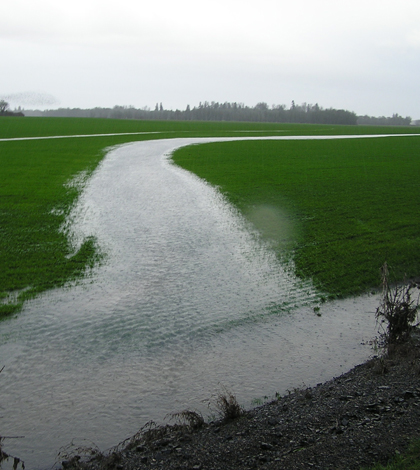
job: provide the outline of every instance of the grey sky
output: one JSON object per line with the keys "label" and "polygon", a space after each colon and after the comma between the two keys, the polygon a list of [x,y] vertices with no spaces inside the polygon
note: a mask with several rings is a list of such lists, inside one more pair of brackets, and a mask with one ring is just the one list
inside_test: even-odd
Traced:
{"label": "grey sky", "polygon": [[201,101],[234,101],[252,105],[262,100],[270,104],[310,103],[352,110],[359,114],[390,115],[395,112],[420,119],[418,80],[420,73],[420,2],[416,0],[296,0],[292,1],[206,0],[151,1],[125,0],[1,0],[0,5],[0,51],[3,61],[0,83],[0,97],[7,97],[13,106],[48,108],[127,105],[154,107],[156,102],[162,102],[164,107],[185,109],[186,104],[196,105]]}

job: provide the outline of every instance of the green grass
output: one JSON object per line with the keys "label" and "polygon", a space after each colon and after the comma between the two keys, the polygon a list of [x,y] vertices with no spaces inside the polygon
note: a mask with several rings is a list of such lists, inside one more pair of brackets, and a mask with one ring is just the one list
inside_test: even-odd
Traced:
{"label": "green grass", "polygon": [[[104,156],[104,149],[110,146],[137,140],[194,136],[212,136],[239,135],[238,131],[244,131],[246,136],[254,135],[335,134],[413,132],[413,128],[364,128],[352,126],[329,126],[253,123],[190,122],[57,118],[26,118],[0,117],[0,138],[36,137],[60,135],[87,134],[99,134],[123,132],[161,132],[134,136],[95,137],[24,141],[0,142],[0,268],[0,317],[19,311],[23,301],[41,292],[77,279],[99,260],[100,254],[93,239],[87,239],[76,254],[66,235],[60,229],[80,193],[81,188],[69,187],[65,184],[81,172],[91,173]],[[260,175],[260,189],[254,187],[251,192],[262,202],[266,196],[270,198],[268,202],[283,210],[291,210],[294,219],[302,212],[296,201],[280,191],[266,191],[272,178],[270,172]],[[241,148],[247,148],[261,156],[260,144],[244,143]],[[224,172],[219,162],[205,157],[202,163],[212,165]],[[312,266],[306,267],[303,257],[298,269],[303,273],[310,274]],[[242,195],[233,191],[231,197],[233,201],[240,202]],[[13,302],[4,302],[11,293],[16,297]],[[254,165],[252,158],[247,164],[252,174]],[[305,153],[308,144],[298,143]],[[234,170],[238,163],[235,158],[231,163]],[[236,171],[230,183],[236,184]],[[240,208],[246,208],[250,205],[239,203]],[[290,143],[276,144],[287,148]],[[297,223],[298,232],[304,228]],[[311,179],[309,167],[306,176]],[[263,165],[271,165],[267,159]],[[415,200],[416,194],[410,196]]]}
{"label": "green grass", "polygon": [[[162,132],[168,137],[190,135],[222,135],[241,130],[252,130],[272,132],[284,128],[278,124],[256,123],[234,123],[178,121],[150,121],[82,118],[30,118],[0,117],[0,138],[34,137],[47,136],[82,135],[131,132]],[[146,138],[161,138],[161,136],[154,136],[150,135]],[[298,126],[291,126],[291,130]]]}
{"label": "green grass", "polygon": [[394,133],[419,133],[418,127],[391,127],[320,125],[265,123],[256,123],[176,121],[150,121],[78,118],[58,118],[44,117],[40,118],[34,117],[23,118],[9,117],[0,117],[0,138],[34,137],[45,136],[80,135],[131,132],[161,132],[178,136],[191,135],[203,136],[212,135],[236,135],[235,131],[257,131],[255,135],[263,133],[274,134],[278,132],[282,135],[312,135],[359,134]]}
{"label": "green grass", "polygon": [[17,302],[0,306],[0,312],[4,314],[12,313],[19,309],[23,300],[52,287],[60,285],[81,275],[87,266],[92,265],[97,255],[94,240],[86,240],[79,252],[72,257],[72,249],[65,234],[59,230],[78,195],[77,188],[67,188],[64,184],[80,171],[91,171],[102,158],[103,153],[94,147],[80,151],[78,139],[71,141],[41,141],[36,143],[24,142],[1,142],[0,159],[1,165],[0,210],[0,297],[6,297],[9,292],[27,289],[19,297]]}
{"label": "green grass", "polygon": [[174,155],[174,161],[219,188],[227,197],[260,231],[270,241],[281,258],[293,257],[297,274],[303,278],[312,278],[319,289],[334,296],[356,294],[379,284],[379,269],[386,259],[398,279],[420,275],[420,136],[405,137],[387,137],[375,139],[353,139],[321,141],[266,141],[215,143],[179,149]]}
{"label": "green grass", "polygon": [[370,468],[369,470],[420,470],[420,440],[415,440],[410,446],[407,452],[403,454],[396,454],[394,458],[390,460],[386,466],[378,464]]}

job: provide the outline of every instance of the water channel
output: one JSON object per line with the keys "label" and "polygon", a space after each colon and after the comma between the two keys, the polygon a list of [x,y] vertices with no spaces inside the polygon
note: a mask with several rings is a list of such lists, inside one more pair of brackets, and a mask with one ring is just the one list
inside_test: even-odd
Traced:
{"label": "water channel", "polygon": [[22,313],[0,324],[0,364],[5,366],[1,376],[1,434],[23,438],[5,439],[4,450],[23,459],[27,468],[49,468],[54,464],[58,450],[71,442],[88,444],[92,442],[104,450],[133,434],[149,420],[162,421],[166,414],[187,408],[200,410],[206,418],[209,412],[205,401],[222,386],[228,387],[245,407],[250,407],[253,400],[302,385],[310,386],[344,372],[373,353],[368,342],[376,333],[373,311],[379,303],[376,295],[322,304],[320,317],[314,314],[313,307],[317,294],[310,283],[301,283],[289,273],[237,212],[229,206],[216,190],[193,175],[171,164],[168,156],[177,147],[216,139],[173,139],[136,142],[111,149],[87,184],[72,217],[70,227],[76,245],[86,236],[94,235],[106,256],[106,262],[80,283],[50,292],[26,304]]}

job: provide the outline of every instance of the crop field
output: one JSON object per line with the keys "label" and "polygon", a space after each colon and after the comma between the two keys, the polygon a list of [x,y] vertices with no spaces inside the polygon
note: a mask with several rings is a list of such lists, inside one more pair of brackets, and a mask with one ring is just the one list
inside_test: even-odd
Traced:
{"label": "crop field", "polygon": [[[263,131],[271,133],[281,129],[282,134],[285,129],[293,131],[297,126],[282,126],[278,124],[256,123],[230,123],[208,122],[148,121],[80,118],[28,118],[0,117],[0,139],[5,138],[78,135],[141,132],[149,133],[163,133],[163,137],[185,136],[222,135],[243,130],[247,132],[254,130],[258,133]],[[155,135],[151,134],[146,138],[162,138],[162,134]]]}
{"label": "crop field", "polygon": [[[0,117],[0,139],[27,137],[78,135],[100,134],[134,132],[162,132],[164,137],[199,136],[213,136],[234,135],[238,132],[244,131],[249,135],[254,135],[268,134],[293,135],[377,134],[410,133],[419,133],[419,128],[393,127],[355,126],[291,124],[265,123],[227,122],[165,121],[150,121],[78,118],[52,118],[46,117],[34,118]],[[154,137],[150,135],[146,138],[162,138],[162,134]]]}
{"label": "crop field", "polygon": [[[418,185],[420,137],[395,137],[376,141],[284,142],[246,142],[215,144],[186,149],[177,153],[176,161],[214,184],[220,185],[224,193],[261,228],[258,216],[249,211],[256,205],[268,207],[269,213],[282,214],[282,220],[288,220],[291,228],[287,236],[282,232],[263,231],[267,237],[272,238],[279,254],[292,253],[300,276],[313,276],[318,285],[329,292],[351,293],[376,283],[378,266],[386,259],[397,268],[398,275],[414,275],[419,273],[419,230]],[[10,138],[140,132],[149,134],[0,142],[0,317],[19,311],[24,300],[53,287],[61,286],[83,275],[102,256],[93,239],[87,240],[76,254],[62,227],[83,187],[67,184],[80,173],[87,178],[102,159],[107,147],[136,140],[193,136],[236,136],[242,131],[246,136],[257,135],[388,133],[409,133],[416,129],[330,126],[288,125],[260,123],[241,123],[140,121],[58,118],[15,118],[0,117],[0,139]]]}
{"label": "crop field", "polygon": [[384,138],[305,141],[263,141],[216,143],[187,147],[177,150],[174,155],[174,161],[219,188],[225,195],[248,219],[272,245],[280,258],[293,258],[297,274],[303,278],[312,278],[316,286],[330,296],[357,294],[380,284],[380,268],[386,260],[393,270],[396,280],[420,275],[420,137],[382,137]]}

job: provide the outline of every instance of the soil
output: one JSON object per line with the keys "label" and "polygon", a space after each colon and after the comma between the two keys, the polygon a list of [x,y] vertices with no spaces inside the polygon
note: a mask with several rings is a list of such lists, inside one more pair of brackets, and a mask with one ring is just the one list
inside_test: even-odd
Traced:
{"label": "soil", "polygon": [[[98,470],[103,469],[129,470],[154,469],[191,469],[195,470],[238,469],[359,469],[377,462],[384,463],[397,452],[404,452],[411,441],[420,437],[420,343],[418,338],[409,345],[395,348],[387,354],[373,359],[336,378],[312,388],[296,390],[260,407],[241,413],[239,417],[207,423],[202,422],[199,416],[191,412],[177,417],[186,423],[157,427],[149,424],[130,440],[119,445],[107,455],[97,454],[87,460],[79,454],[62,463],[64,469]],[[233,411],[238,411],[232,399]]]}

